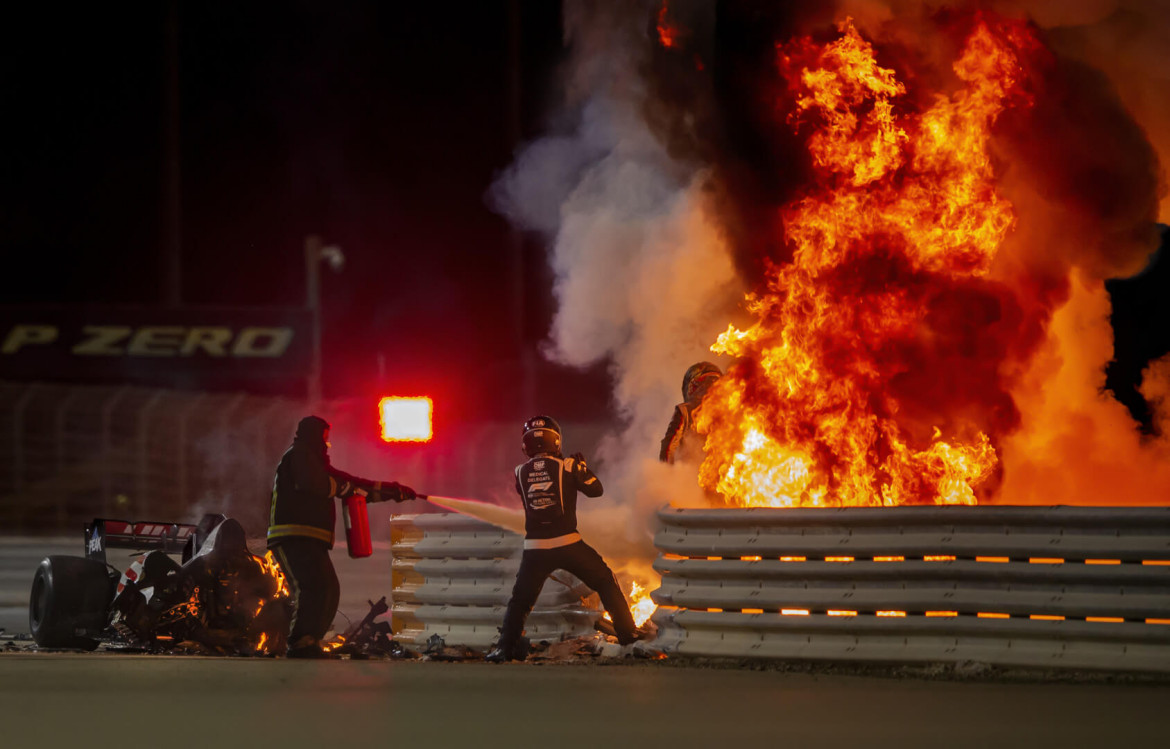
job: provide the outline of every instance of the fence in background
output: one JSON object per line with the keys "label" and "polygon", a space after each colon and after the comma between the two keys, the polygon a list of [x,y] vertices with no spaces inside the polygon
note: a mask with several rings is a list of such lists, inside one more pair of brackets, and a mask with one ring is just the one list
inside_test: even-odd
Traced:
{"label": "fence in background", "polygon": [[[263,533],[275,466],[290,442],[297,420],[307,412],[305,402],[286,398],[127,387],[80,386],[0,382],[0,532],[67,530],[97,516],[178,521],[197,519],[205,512],[224,512],[239,519],[252,534]],[[519,424],[460,424],[425,445],[388,445],[379,441],[376,404],[358,399],[325,401],[312,410],[333,422],[331,454],[334,464],[352,473],[407,483],[427,493],[484,498],[511,498],[512,467],[521,459]],[[602,431],[598,424],[575,427],[573,444],[588,449]],[[390,510],[376,505],[372,520],[387,517]],[[419,501],[410,511],[427,513],[431,508]]]}
{"label": "fence in background", "polygon": [[185,518],[198,503],[244,494],[261,498],[270,492],[272,467],[287,444],[299,407],[285,399],[139,388],[0,383],[0,524],[6,531],[66,528],[96,516],[173,519]]}
{"label": "fence in background", "polygon": [[1022,507],[993,506],[813,509],[660,510],[655,569],[662,575],[661,587],[653,594],[661,648],[683,655],[885,662],[893,663],[978,661],[1002,665],[1170,672],[1170,508]]}
{"label": "fence in background", "polygon": [[[391,534],[393,597],[392,624],[397,640],[421,646],[437,634],[446,644],[486,649],[496,640],[520,561],[523,545],[521,536],[469,517],[454,514],[398,515],[390,519]],[[547,581],[526,624],[526,636],[533,641],[559,641],[566,638],[591,634],[599,613],[595,595],[575,577],[560,570]]]}

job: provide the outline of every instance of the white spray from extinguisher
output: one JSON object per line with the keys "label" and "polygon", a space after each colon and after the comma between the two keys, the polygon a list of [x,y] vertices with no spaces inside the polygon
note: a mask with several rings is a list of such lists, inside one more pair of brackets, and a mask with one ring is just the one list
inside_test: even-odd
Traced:
{"label": "white spray from extinguisher", "polygon": [[455,512],[477,518],[495,526],[523,535],[524,531],[524,513],[520,510],[514,510],[475,500],[454,498],[419,494],[418,498],[422,499]]}

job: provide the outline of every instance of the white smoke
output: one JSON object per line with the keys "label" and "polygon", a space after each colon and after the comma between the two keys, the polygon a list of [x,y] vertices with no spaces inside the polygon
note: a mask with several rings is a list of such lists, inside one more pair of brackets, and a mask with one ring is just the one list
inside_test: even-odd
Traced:
{"label": "white smoke", "polygon": [[567,131],[528,144],[493,187],[495,206],[521,227],[542,232],[548,237],[558,306],[545,356],[580,368],[601,361],[609,362],[622,429],[606,438],[597,457],[609,504],[582,510],[582,528],[605,552],[630,554],[629,543],[648,550],[649,514],[666,502],[684,503],[699,496],[694,466],[666,466],[657,462],[660,441],[680,393],[682,373],[692,362],[714,359],[708,347],[726,327],[744,294],[728,250],[707,209],[704,171],[670,158],[643,119],[644,87],[636,74],[639,59],[652,42],[635,21],[598,12],[597,4],[567,3],[566,34],[574,55],[569,77],[576,115]]}

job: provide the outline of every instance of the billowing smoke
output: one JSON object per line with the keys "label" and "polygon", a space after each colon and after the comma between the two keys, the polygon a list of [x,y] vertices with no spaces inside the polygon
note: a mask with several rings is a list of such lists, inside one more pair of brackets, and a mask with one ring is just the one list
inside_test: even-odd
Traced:
{"label": "billowing smoke", "polygon": [[674,158],[646,120],[648,84],[641,75],[652,47],[646,30],[647,7],[631,8],[622,3],[567,3],[565,10],[566,41],[574,53],[568,85],[570,111],[561,116],[569,126],[528,146],[496,184],[493,194],[498,207],[523,228],[543,232],[549,239],[559,305],[546,354],[556,360],[581,367],[603,359],[611,362],[615,401],[626,427],[601,446],[602,477],[612,504],[600,513],[582,509],[583,527],[604,529],[608,549],[627,543],[648,547],[646,515],[664,503],[696,501],[700,495],[692,469],[675,471],[657,462],[659,443],[679,393],[683,371],[694,361],[714,358],[707,348],[735,315],[744,292],[706,186],[708,174],[699,161]]}
{"label": "billowing smoke", "polygon": [[[567,104],[549,135],[526,146],[492,189],[494,202],[516,225],[548,237],[559,305],[546,355],[574,366],[609,361],[624,427],[603,449],[607,493],[619,505],[585,517],[582,525],[626,530],[608,537],[645,546],[648,513],[664,502],[702,502],[692,467],[657,464],[657,449],[687,364],[714,357],[707,349],[729,324],[744,322],[743,293],[756,288],[768,267],[792,260],[780,213],[812,177],[807,148],[777,110],[785,89],[776,64],[776,45],[804,33],[830,39],[833,19],[851,15],[884,64],[910,75],[911,106],[927,107],[933,91],[944,90],[960,39],[950,32],[973,14],[977,3],[871,0],[824,3],[672,2],[566,2],[564,35],[571,54],[566,80]],[[993,10],[1036,23],[1048,54],[1029,76],[1032,106],[998,124],[992,146],[1001,192],[1014,205],[1018,224],[991,268],[991,280],[1012,291],[1016,347],[999,368],[1016,413],[994,439],[1003,471],[994,501],[1021,503],[1164,503],[1170,492],[1165,445],[1140,438],[1128,413],[1104,392],[1104,367],[1113,354],[1104,279],[1138,272],[1158,242],[1155,219],[1169,217],[1157,154],[1170,155],[1166,60],[1156,42],[1166,39],[1167,3],[1127,0],[1073,3],[1003,0]],[[1142,391],[1154,407],[1166,406],[1169,364],[1153,365]]]}

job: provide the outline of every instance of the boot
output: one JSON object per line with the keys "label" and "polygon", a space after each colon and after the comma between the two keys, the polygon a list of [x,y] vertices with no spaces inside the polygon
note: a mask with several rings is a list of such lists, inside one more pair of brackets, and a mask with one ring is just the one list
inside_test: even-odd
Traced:
{"label": "boot", "polygon": [[642,627],[636,627],[631,632],[623,636],[619,636],[618,640],[620,645],[625,646],[641,640],[650,639],[652,635],[648,630]]}
{"label": "boot", "polygon": [[511,654],[501,646],[497,645],[485,657],[485,661],[492,663],[502,663],[511,660]]}

